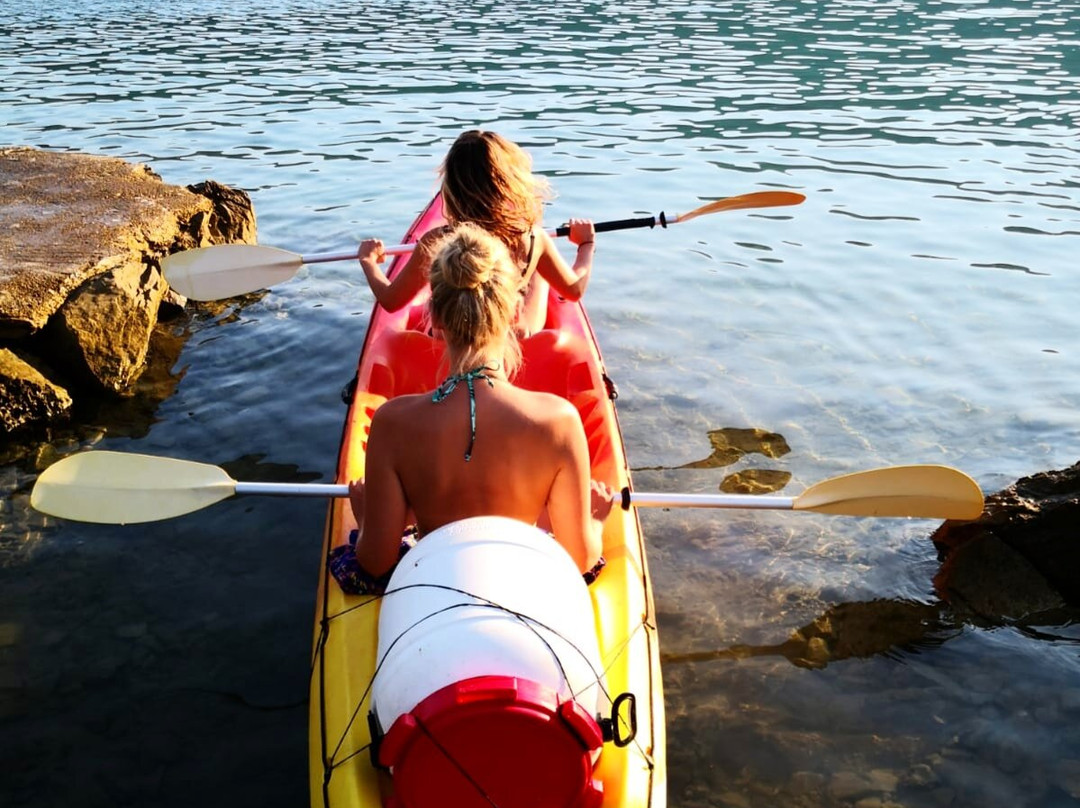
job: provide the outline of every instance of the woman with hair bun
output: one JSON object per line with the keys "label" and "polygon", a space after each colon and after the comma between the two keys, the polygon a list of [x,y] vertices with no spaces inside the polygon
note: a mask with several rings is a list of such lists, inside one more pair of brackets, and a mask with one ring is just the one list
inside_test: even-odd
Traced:
{"label": "woman with hair bun", "polygon": [[[461,133],[449,150],[440,169],[444,214],[450,226],[468,222],[478,225],[503,243],[521,279],[524,302],[513,325],[524,337],[544,328],[549,283],[562,296],[575,302],[583,296],[590,277],[596,228],[586,219],[571,219],[568,239],[578,247],[572,266],[558,252],[553,238],[541,226],[544,201],[551,196],[548,182],[532,173],[531,157],[517,144],[491,131],[472,130]],[[409,260],[391,282],[375,262],[360,262],[377,302],[390,312],[407,305],[427,282],[434,247],[447,228],[438,228],[423,235]]]}
{"label": "woman with hair bun", "polygon": [[[395,397],[377,408],[370,426],[364,480],[350,485],[351,502],[359,529],[353,560],[336,559],[335,577],[361,581],[363,592],[380,592],[399,558],[402,533],[413,517],[420,537],[450,522],[481,515],[503,516],[549,528],[584,574],[599,572],[603,522],[612,508],[612,492],[605,484],[590,481],[589,451],[580,417],[573,405],[555,394],[522,390],[509,383],[521,358],[514,324],[522,304],[522,277],[504,243],[480,226],[462,223],[432,247],[430,318],[445,341],[448,376],[433,392]],[[381,243],[372,239],[360,244],[361,262],[376,263],[384,257]],[[358,565],[359,569],[342,570],[348,564]]]}

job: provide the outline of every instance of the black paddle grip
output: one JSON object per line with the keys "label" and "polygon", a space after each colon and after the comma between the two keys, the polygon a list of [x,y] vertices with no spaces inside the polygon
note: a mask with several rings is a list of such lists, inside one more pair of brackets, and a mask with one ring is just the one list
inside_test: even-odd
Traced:
{"label": "black paddle grip", "polygon": [[631,492],[629,487],[624,487],[621,492],[621,506],[624,511],[629,511],[631,504]]}
{"label": "black paddle grip", "polygon": [[[595,223],[595,232],[605,232],[646,227],[653,228],[659,223],[662,227],[667,228],[667,222],[665,215],[662,211],[658,217],[653,216],[631,219],[617,220]],[[570,229],[568,225],[561,225],[556,230],[556,235],[561,237],[569,235]]]}

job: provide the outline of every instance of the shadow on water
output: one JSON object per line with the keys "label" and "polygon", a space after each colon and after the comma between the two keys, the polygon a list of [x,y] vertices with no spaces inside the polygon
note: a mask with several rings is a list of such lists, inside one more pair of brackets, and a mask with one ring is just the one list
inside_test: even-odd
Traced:
{"label": "shadow on water", "polygon": [[1080,645],[1080,639],[1056,633],[1051,629],[1069,627],[1080,623],[1080,606],[1064,607],[1026,616],[1020,620],[955,611],[949,604],[940,601],[929,603],[895,599],[880,599],[872,601],[844,603],[833,606],[809,623],[797,629],[782,643],[758,646],[742,644],[711,650],[661,654],[664,665],[776,656],[783,657],[797,667],[816,669],[850,658],[867,658],[880,655],[898,660],[906,653],[919,653],[937,648],[961,634],[968,625],[986,629],[1009,627],[1033,639]]}
{"label": "shadow on water", "polygon": [[151,336],[146,369],[135,384],[129,397],[85,393],[76,397],[76,404],[69,420],[47,425],[23,429],[0,439],[0,465],[19,463],[31,466],[40,471],[56,459],[82,446],[94,445],[107,435],[137,439],[145,437],[156,420],[157,410],[164,401],[174,394],[184,376],[184,369],[177,366],[184,346],[190,336],[190,323],[186,315],[183,320],[159,325]]}
{"label": "shadow on water", "polygon": [[944,604],[881,599],[872,601],[840,604],[832,607],[806,625],[792,632],[788,640],[780,644],[756,646],[741,644],[714,650],[664,654],[661,659],[664,665],[727,659],[738,660],[764,656],[781,656],[798,667],[820,669],[830,663],[850,658],[865,658],[880,654],[892,656],[899,650],[923,650],[939,646],[962,630],[962,624],[957,622]]}
{"label": "shadow on water", "polygon": [[[147,368],[130,397],[84,401],[67,423],[7,436],[0,444],[0,744],[5,750],[4,805],[138,805],[303,804],[305,797],[306,710],[311,601],[324,506],[287,497],[228,502],[166,522],[123,526],[59,522],[31,509],[28,496],[38,473],[62,457],[116,438],[137,440],[150,434],[161,417],[161,405],[177,392],[187,371],[181,355],[191,337],[239,318],[246,301],[194,309],[155,330]],[[310,481],[321,476],[252,452],[221,464],[234,477],[258,481]]]}
{"label": "shadow on water", "polygon": [[158,419],[158,411],[162,404],[175,394],[186,373],[186,367],[180,364],[183,351],[191,338],[207,329],[236,322],[241,316],[245,306],[258,302],[266,292],[259,292],[225,302],[201,303],[183,310],[166,321],[160,321],[151,333],[145,368],[126,396],[117,396],[79,387],[69,419],[45,425],[31,426],[0,437],[0,466],[18,464],[40,471],[61,457],[79,449],[97,445],[104,437],[138,439],[146,437]]}

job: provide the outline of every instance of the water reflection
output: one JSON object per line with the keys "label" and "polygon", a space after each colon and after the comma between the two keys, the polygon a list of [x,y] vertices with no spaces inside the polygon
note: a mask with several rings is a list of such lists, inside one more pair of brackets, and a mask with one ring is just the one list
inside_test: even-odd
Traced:
{"label": "water reflection", "polygon": [[[578,4],[570,8],[486,2],[361,3],[321,0],[186,3],[184,15],[146,0],[46,4],[13,0],[0,30],[0,106],[9,142],[134,157],[176,184],[211,177],[252,191],[263,242],[306,253],[339,248],[366,234],[395,239],[424,202],[445,147],[460,130],[479,124],[509,133],[533,151],[538,169],[558,181],[557,216],[687,208],[696,200],[773,186],[807,191],[796,217],[732,216],[683,230],[606,239],[587,301],[610,371],[619,378],[621,417],[639,488],[714,487],[723,469],[740,485],[774,488],[791,469],[801,486],[858,468],[902,462],[950,462],[990,484],[1075,460],[1078,362],[1070,247],[1077,230],[1075,0],[972,0]],[[739,660],[665,665],[672,808],[751,806],[1063,806],[1080,796],[1076,648],[1024,626],[978,630],[951,607],[926,603],[935,564],[922,527],[772,513],[707,519],[669,511],[644,515],[665,649],[778,648],[796,625],[811,638],[791,656],[810,660],[815,637],[836,655],[824,670],[795,667],[780,650]],[[265,714],[213,693],[242,693],[250,704],[290,704],[305,694],[322,504],[266,498],[227,503],[144,532],[37,523],[8,532],[24,504],[29,467],[0,469],[14,496],[1,502],[5,552],[33,532],[37,560],[0,568],[2,619],[0,658],[4,804],[292,805],[306,801],[305,711]],[[220,313],[220,327],[197,330],[177,364],[182,383],[152,414],[132,415],[134,438],[111,448],[235,460],[241,474],[330,474],[343,414],[337,392],[352,372],[369,303],[349,266],[300,273],[262,301]],[[794,448],[783,456],[742,448],[733,468],[705,434],[717,424],[768,425]],[[917,654],[920,619],[949,642]]]}
{"label": "water reflection", "polygon": [[299,483],[313,482],[322,478],[322,473],[317,471],[301,471],[299,465],[266,461],[266,454],[254,454],[221,463],[221,467],[234,479],[243,482],[266,482]]}
{"label": "water reflection", "polygon": [[944,605],[882,599],[867,602],[840,604],[832,607],[808,624],[794,631],[784,643],[757,646],[738,644],[723,649],[661,654],[664,665],[728,659],[738,660],[761,656],[781,656],[798,667],[818,669],[848,658],[864,658],[880,654],[896,656],[899,650],[917,651],[938,647],[963,629]]}
{"label": "water reflection", "polygon": [[712,469],[725,467],[734,464],[746,455],[756,453],[771,458],[779,458],[791,451],[790,446],[781,434],[758,428],[740,428],[728,427],[707,431],[707,437],[713,452],[706,458],[677,466],[661,466],[639,467],[635,471],[686,469]]}
{"label": "water reflection", "polygon": [[[706,458],[676,466],[655,466],[638,468],[633,471],[668,471],[680,469],[715,469],[731,466],[749,454],[760,454],[769,458],[779,458],[789,453],[791,449],[784,437],[777,433],[758,428],[739,428],[730,427],[707,431],[707,436],[713,452]],[[719,485],[719,491],[731,494],[766,494],[782,490],[793,477],[788,470],[745,468],[723,478]]]}

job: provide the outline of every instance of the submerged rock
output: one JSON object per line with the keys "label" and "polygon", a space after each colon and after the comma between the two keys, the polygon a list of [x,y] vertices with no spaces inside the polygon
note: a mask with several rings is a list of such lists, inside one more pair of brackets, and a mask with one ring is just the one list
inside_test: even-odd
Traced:
{"label": "submerged rock", "polygon": [[[163,305],[184,305],[168,291],[159,269],[161,258],[174,251],[223,243],[255,241],[255,216],[247,194],[210,181],[184,188],[166,184],[148,167],[114,158],[22,148],[0,148],[0,348],[14,349],[18,359],[38,373],[6,377],[0,385],[0,421],[8,431],[25,424],[53,419],[69,411],[72,399],[87,394],[128,396],[146,364],[148,347]],[[7,378],[34,378],[41,395],[32,395],[27,382],[7,382]]]}
{"label": "submerged rock", "polygon": [[1017,480],[1012,486],[987,497],[983,515],[973,522],[946,522],[931,536],[943,564],[933,582],[940,596],[958,609],[967,609],[980,616],[1014,618],[1067,606],[1080,606],[1080,467],[1079,462],[1068,469],[1043,472]]}

